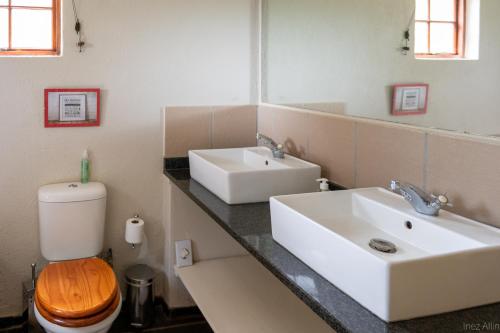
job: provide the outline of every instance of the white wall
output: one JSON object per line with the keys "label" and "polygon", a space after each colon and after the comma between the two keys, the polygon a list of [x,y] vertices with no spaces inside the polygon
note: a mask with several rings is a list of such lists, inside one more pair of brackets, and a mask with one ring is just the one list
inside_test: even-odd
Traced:
{"label": "white wall", "polygon": [[[139,212],[147,222],[146,232],[149,237],[148,262],[159,268],[163,264],[162,187],[162,152],[160,110],[165,105],[251,104],[256,102],[256,73],[255,0],[77,0],[84,30],[89,46],[83,54],[76,52],[71,1],[63,0],[64,54],[59,58],[0,58],[0,317],[20,314],[21,308],[21,281],[30,278],[30,263],[40,259],[37,214],[37,188],[42,184],[79,179],[79,157],[87,146],[91,153],[91,178],[106,183],[109,195],[105,246],[113,248],[118,275],[128,265],[136,261],[140,249],[132,250],[123,240],[123,222],[135,212]],[[102,126],[95,128],[49,129],[43,128],[43,89],[49,87],[98,87],[102,89]]]}
{"label": "white wall", "polygon": [[[404,31],[408,25],[414,5],[414,0],[266,0],[266,10],[264,16],[264,101],[279,104],[302,104],[336,102],[345,103],[345,113],[352,115],[490,135],[500,134],[500,123],[498,119],[498,105],[496,96],[500,85],[500,24],[498,18],[500,11],[500,0],[481,0],[480,61],[458,60],[445,61],[433,60],[416,60],[412,54],[404,56],[398,51]],[[398,83],[414,83],[425,82],[430,84],[429,113],[424,116],[390,117],[391,94],[390,85]]]}

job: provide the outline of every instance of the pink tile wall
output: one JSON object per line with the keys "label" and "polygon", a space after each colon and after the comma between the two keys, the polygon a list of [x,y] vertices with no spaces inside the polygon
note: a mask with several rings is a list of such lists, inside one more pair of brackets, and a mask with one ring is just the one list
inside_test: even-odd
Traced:
{"label": "pink tile wall", "polygon": [[189,149],[221,148],[254,146],[256,130],[270,136],[278,142],[283,143],[287,152],[320,165],[324,176],[348,188],[378,186],[387,187],[390,179],[397,179],[415,184],[435,193],[446,192],[454,206],[448,210],[485,223],[500,227],[500,171],[500,143],[495,140],[462,136],[389,123],[345,117],[278,106],[263,105],[258,107],[248,106],[170,107],[164,111],[165,135],[164,157],[186,156]]}
{"label": "pink tile wall", "polygon": [[448,209],[464,216],[500,227],[500,144],[491,140],[474,140],[449,136],[441,134],[429,134],[428,141],[428,158],[426,184],[427,189],[437,193],[445,192],[454,206]]}
{"label": "pink tile wall", "polygon": [[313,161],[322,166],[323,172],[323,176],[329,179],[336,179],[337,183],[349,187],[353,187],[355,180],[354,166],[355,156],[355,124],[352,120],[334,118],[326,115],[310,115],[307,120],[303,125],[303,128],[308,129],[308,149],[306,155],[306,159]]}
{"label": "pink tile wall", "polygon": [[212,112],[211,108],[205,107],[176,107],[172,108],[166,108],[164,116],[165,139],[164,150],[164,157],[176,157],[187,156],[188,149],[198,149],[211,148],[212,136],[211,126]]}
{"label": "pink tile wall", "polygon": [[391,125],[367,123],[357,123],[356,178],[356,187],[371,187],[376,186],[387,187],[392,179],[401,180],[423,187],[424,183],[423,171],[424,169],[425,137],[425,133],[421,131],[411,130],[397,126]]}
{"label": "pink tile wall", "polygon": [[450,210],[470,218],[489,224],[500,227],[500,142],[489,139],[469,137],[456,134],[444,134],[440,132],[384,122],[345,117],[278,106],[263,105],[258,107],[258,131],[284,144],[288,152],[320,165],[324,176],[348,188],[378,186],[387,187],[391,179],[397,179],[415,184],[435,193],[446,193],[454,205]]}
{"label": "pink tile wall", "polygon": [[355,157],[354,140],[355,129],[353,121],[345,119],[339,120],[328,115],[312,115],[307,111],[291,111],[286,108],[263,105],[258,107],[258,131],[271,137],[276,141],[283,144],[287,153],[314,162],[322,167],[323,176],[332,179],[336,179],[336,183],[349,187],[354,186],[354,161]]}
{"label": "pink tile wall", "polygon": [[212,114],[212,148],[223,148],[244,147],[255,146],[256,142],[257,110],[255,106],[243,106],[241,107],[232,107],[214,108]]}
{"label": "pink tile wall", "polygon": [[257,106],[201,106],[199,107],[167,107],[164,111],[164,157],[180,157],[187,156],[187,152],[192,149],[200,149],[221,148],[255,146],[256,142],[255,138],[257,125]]}

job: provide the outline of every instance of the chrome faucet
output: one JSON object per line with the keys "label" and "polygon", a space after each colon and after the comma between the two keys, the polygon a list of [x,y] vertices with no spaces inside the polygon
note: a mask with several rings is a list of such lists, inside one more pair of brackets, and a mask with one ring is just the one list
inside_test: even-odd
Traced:
{"label": "chrome faucet", "polygon": [[285,156],[282,144],[277,144],[275,141],[268,137],[262,134],[258,133],[257,133],[256,137],[258,142],[267,147],[271,150],[274,158],[283,159],[285,158]]}
{"label": "chrome faucet", "polygon": [[403,184],[396,180],[392,180],[390,184],[390,189],[394,192],[399,194],[403,196],[413,207],[419,213],[431,216],[437,216],[441,208],[445,206],[451,206],[448,199],[444,194],[436,196],[432,194],[428,194],[424,191],[416,186],[409,184]]}

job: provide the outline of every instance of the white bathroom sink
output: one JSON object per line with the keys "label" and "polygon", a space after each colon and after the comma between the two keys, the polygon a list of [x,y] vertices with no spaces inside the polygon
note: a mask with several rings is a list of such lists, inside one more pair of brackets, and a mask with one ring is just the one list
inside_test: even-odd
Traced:
{"label": "white bathroom sink", "polygon": [[[442,210],[437,218],[419,214],[400,196],[378,187],[355,190],[304,194],[274,197],[270,200],[273,238],[310,267],[383,320],[396,321],[452,311],[491,303],[500,302],[500,233],[497,229]],[[371,239],[381,239],[393,243],[396,247],[396,253],[383,253],[368,246]]]}
{"label": "white bathroom sink", "polygon": [[320,167],[316,165],[288,155],[283,159],[277,159],[273,158],[271,150],[265,147],[254,147],[252,148],[218,149],[208,150],[195,150],[189,151],[189,160],[191,177],[197,181],[224,201],[229,204],[251,203],[268,201],[271,196],[298,193],[313,192],[319,187],[315,180],[320,177]]}

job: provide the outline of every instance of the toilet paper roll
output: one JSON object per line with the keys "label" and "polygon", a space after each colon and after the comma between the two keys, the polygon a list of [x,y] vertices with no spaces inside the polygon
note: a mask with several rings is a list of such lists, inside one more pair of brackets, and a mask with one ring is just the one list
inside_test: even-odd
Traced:
{"label": "toilet paper roll", "polygon": [[141,244],[143,240],[144,226],[144,221],[140,218],[138,218],[134,217],[127,220],[126,222],[125,235],[125,239],[127,243],[134,244]]}

